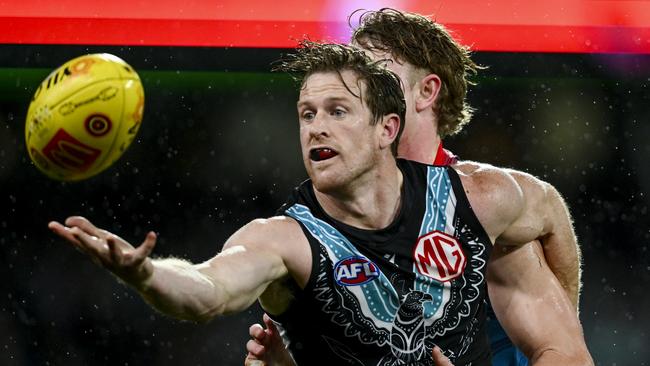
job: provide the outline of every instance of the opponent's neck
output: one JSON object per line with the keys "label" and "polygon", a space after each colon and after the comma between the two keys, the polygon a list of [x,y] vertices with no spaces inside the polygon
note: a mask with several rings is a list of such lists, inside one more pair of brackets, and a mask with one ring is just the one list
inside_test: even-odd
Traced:
{"label": "opponent's neck", "polygon": [[426,164],[432,164],[436,157],[441,140],[439,136],[435,131],[427,133],[420,131],[416,131],[422,133],[417,133],[410,135],[403,135],[398,146],[398,157]]}
{"label": "opponent's neck", "polygon": [[401,197],[403,176],[397,165],[393,165],[386,169],[374,171],[352,190],[348,192],[337,194],[326,194],[314,189],[317,199],[322,207],[329,216],[350,226],[362,229],[375,230],[386,228],[392,223],[399,212],[401,205]]}

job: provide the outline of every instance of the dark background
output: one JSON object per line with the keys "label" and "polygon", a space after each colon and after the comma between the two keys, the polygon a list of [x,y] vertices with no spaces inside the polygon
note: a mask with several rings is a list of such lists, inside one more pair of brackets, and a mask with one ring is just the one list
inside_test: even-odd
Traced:
{"label": "dark background", "polygon": [[[295,107],[296,87],[287,76],[269,73],[270,65],[285,50],[143,47],[139,48],[19,45],[1,45],[0,56],[0,365],[243,365],[248,326],[261,318],[259,305],[240,315],[226,317],[203,325],[180,322],[155,314],[137,295],[47,231],[47,221],[79,214],[137,244],[149,229],[160,233],[155,254],[201,261],[215,255],[232,232],[253,218],[271,216],[292,187],[306,176],[300,157]],[[598,365],[649,365],[650,297],[649,213],[650,193],[650,92],[650,57],[634,55],[596,55],[477,53],[475,59],[490,68],[480,74],[468,97],[477,110],[476,116],[460,135],[446,140],[446,147],[464,158],[527,171],[555,185],[569,204],[584,257],[584,287],[580,311],[588,345]],[[122,57],[140,72],[146,92],[145,116],[138,138],[121,159],[100,175],[79,183],[63,183],[48,179],[31,164],[24,145],[24,121],[31,94],[52,69],[79,54],[108,51]]]}

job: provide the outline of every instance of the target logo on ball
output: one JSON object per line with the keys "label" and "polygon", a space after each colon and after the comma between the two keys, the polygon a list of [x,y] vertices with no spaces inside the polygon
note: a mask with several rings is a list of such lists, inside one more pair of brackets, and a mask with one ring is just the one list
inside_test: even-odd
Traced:
{"label": "target logo on ball", "polygon": [[96,137],[100,137],[106,135],[110,131],[112,127],[112,123],[109,117],[102,114],[94,114],[87,117],[84,124],[86,131],[91,135]]}

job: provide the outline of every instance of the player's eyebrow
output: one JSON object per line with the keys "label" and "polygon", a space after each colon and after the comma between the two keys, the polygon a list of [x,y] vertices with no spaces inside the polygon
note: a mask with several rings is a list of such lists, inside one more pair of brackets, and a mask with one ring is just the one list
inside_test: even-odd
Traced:
{"label": "player's eyebrow", "polygon": [[[327,97],[325,100],[326,103],[346,102],[349,103],[351,98],[347,97],[343,97],[333,96],[331,97]],[[299,108],[303,106],[313,104],[308,100],[299,100],[297,103],[297,107]]]}

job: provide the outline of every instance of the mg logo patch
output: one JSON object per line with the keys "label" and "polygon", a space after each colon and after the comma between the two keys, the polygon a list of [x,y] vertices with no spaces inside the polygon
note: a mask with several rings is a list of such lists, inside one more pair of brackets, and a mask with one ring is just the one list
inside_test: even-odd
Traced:
{"label": "mg logo patch", "polygon": [[415,264],[420,274],[427,276],[442,282],[449,281],[459,276],[463,273],[466,263],[466,257],[463,252],[460,244],[456,238],[443,232],[437,230],[420,237],[417,242],[414,249],[414,258]]}
{"label": "mg logo patch", "polygon": [[378,277],[380,273],[376,265],[364,257],[350,257],[340,261],[335,265],[334,274],[337,283],[344,286],[352,286],[364,284]]}

